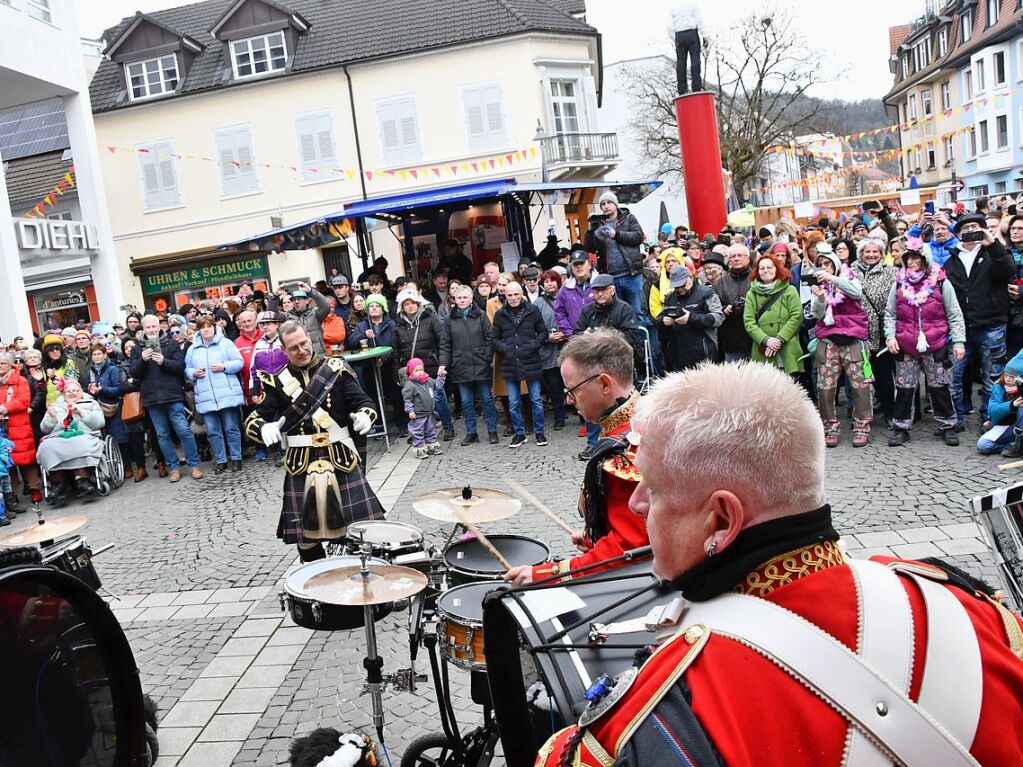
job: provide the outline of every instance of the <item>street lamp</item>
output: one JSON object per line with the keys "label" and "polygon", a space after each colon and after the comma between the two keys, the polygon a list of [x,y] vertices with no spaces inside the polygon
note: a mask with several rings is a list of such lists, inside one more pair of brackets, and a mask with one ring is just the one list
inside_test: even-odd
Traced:
{"label": "street lamp", "polygon": [[549,180],[544,146],[544,140],[548,137],[539,118],[537,118],[537,126],[533,141],[539,145],[541,154],[541,181],[545,183]]}

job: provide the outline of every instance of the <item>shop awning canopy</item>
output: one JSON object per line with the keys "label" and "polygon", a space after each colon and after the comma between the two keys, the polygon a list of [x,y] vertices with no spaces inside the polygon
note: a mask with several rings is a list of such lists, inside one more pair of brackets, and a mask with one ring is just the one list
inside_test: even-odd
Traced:
{"label": "shop awning canopy", "polygon": [[584,191],[592,191],[593,198],[607,190],[615,191],[623,205],[639,202],[663,183],[657,180],[623,182],[601,181],[521,183],[512,178],[441,187],[396,195],[381,196],[343,204],[340,211],[261,233],[252,237],[219,246],[217,250],[263,251],[297,250],[329,244],[345,234],[343,222],[360,218],[399,221],[414,211],[498,199],[506,195],[513,195],[526,204],[563,204],[574,201],[573,197]]}

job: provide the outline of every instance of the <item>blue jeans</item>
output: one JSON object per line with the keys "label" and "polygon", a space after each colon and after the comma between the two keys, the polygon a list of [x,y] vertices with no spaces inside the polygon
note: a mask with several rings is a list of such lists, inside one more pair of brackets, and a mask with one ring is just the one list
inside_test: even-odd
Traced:
{"label": "blue jeans", "polygon": [[453,429],[453,422],[451,413],[445,390],[442,387],[435,390],[435,397],[436,413],[440,420],[444,429]]}
{"label": "blue jeans", "polygon": [[467,435],[477,435],[477,426],[475,406],[475,398],[478,393],[483,405],[484,417],[488,433],[497,433],[497,417],[494,399],[491,389],[491,381],[461,382],[458,385],[462,404],[463,418]]}
{"label": "blue jeans", "polygon": [[982,437],[977,441],[977,449],[979,453],[986,455],[995,454],[1012,445],[1016,437],[1016,431],[1023,428],[1023,408],[1018,413],[1015,423],[1007,428],[997,439],[993,440]]}
{"label": "blue jeans", "polygon": [[983,328],[967,328],[964,359],[954,362],[951,392],[960,424],[965,411],[963,385],[963,376],[975,356],[979,355],[981,371],[980,380],[981,389],[980,422],[987,420],[987,408],[993,384],[1003,373],[1006,361],[1006,328],[1004,324]]}
{"label": "blue jeans", "polygon": [[637,318],[647,313],[643,305],[644,294],[642,274],[628,275],[614,276],[613,280],[617,296],[631,305],[636,314]]}
{"label": "blue jeans", "polygon": [[[522,416],[521,405],[522,399],[520,389],[521,381],[508,381],[509,407],[513,427],[516,435],[524,436],[525,432],[524,421]],[[526,381],[529,397],[532,404],[534,433],[538,434],[544,431],[544,413],[540,379],[530,379]]]}
{"label": "blue jeans", "polygon": [[171,435],[171,428],[176,433],[183,448],[188,466],[195,468],[200,463],[195,438],[189,427],[183,401],[165,404],[153,405],[146,408],[157,434],[158,442],[169,472],[180,470],[180,464]]}
{"label": "blue jeans", "polygon": [[663,356],[660,344],[659,335],[656,326],[646,312],[639,316],[639,323],[642,327],[646,328],[650,343],[652,369],[649,371],[650,377],[660,377],[663,367]]}
{"label": "blue jeans", "polygon": [[242,456],[240,419],[238,409],[234,407],[202,414],[215,463],[224,464],[229,458],[233,461],[240,461]]}
{"label": "blue jeans", "polygon": [[587,448],[592,449],[594,448],[599,440],[601,429],[599,423],[592,423],[587,421],[585,422],[586,428],[586,432]]}

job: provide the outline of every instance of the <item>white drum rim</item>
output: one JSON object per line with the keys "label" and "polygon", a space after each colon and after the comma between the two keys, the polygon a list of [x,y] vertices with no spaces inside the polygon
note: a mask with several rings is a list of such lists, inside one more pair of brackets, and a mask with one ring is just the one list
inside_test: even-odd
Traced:
{"label": "white drum rim", "polygon": [[[309,599],[304,590],[304,586],[308,579],[314,575],[333,569],[361,563],[361,557],[352,555],[343,555],[345,556],[330,557],[302,564],[291,572],[285,580],[284,589],[289,595],[300,598]],[[370,557],[367,561],[372,564],[388,565],[388,561],[375,557]],[[301,580],[297,579],[301,576]]]}
{"label": "white drum rim", "polygon": [[413,536],[409,539],[393,540],[374,540],[367,535],[366,541],[373,546],[390,550],[404,548],[423,543],[425,537],[423,531],[413,525],[404,522],[385,520],[367,520],[350,524],[346,531],[346,539],[353,543],[357,543],[360,539],[351,534],[353,530],[357,531],[363,529],[368,531],[375,527],[393,527],[405,531]]}
{"label": "white drum rim", "polygon": [[456,586],[445,591],[437,597],[437,601],[436,608],[438,616],[442,622],[451,622],[458,625],[469,626],[476,628],[482,628],[482,618],[479,620],[451,612],[452,608],[444,609],[442,602],[446,596],[460,590],[465,590],[482,586],[490,586],[492,587],[483,592],[483,596],[496,589],[499,585],[495,586],[493,581],[480,581]]}

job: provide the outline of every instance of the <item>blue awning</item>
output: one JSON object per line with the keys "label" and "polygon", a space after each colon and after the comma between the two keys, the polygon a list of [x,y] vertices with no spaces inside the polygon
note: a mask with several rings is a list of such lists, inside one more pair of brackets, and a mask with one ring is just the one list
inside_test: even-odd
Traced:
{"label": "blue awning", "polygon": [[391,196],[377,197],[353,202],[343,205],[342,211],[336,214],[336,218],[353,218],[405,211],[488,198],[495,198],[514,190],[516,185],[513,179],[501,180],[444,187]]}

